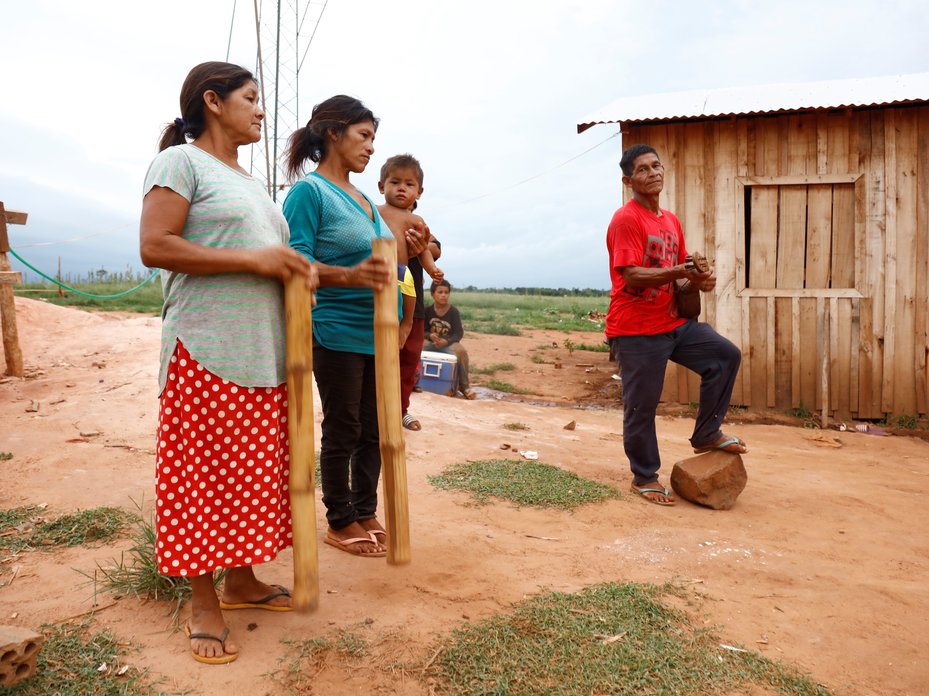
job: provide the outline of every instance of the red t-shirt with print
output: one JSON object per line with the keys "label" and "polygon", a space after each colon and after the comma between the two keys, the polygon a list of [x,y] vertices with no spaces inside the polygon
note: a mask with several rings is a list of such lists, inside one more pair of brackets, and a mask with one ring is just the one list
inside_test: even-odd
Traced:
{"label": "red t-shirt with print", "polygon": [[660,217],[632,199],[616,211],[608,228],[606,241],[610,262],[611,292],[605,332],[608,337],[631,335],[654,335],[669,332],[687,321],[679,317],[672,283],[654,288],[639,288],[627,286],[619,269],[629,266],[649,268],[666,268],[683,263],[687,254],[681,224],[675,214],[662,209]]}

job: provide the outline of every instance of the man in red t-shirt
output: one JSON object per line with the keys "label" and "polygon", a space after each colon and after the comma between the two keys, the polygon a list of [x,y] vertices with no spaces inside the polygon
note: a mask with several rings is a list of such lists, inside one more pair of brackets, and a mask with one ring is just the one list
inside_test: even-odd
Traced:
{"label": "man in red t-shirt", "polygon": [[621,162],[623,184],[632,189],[632,200],[616,211],[609,225],[606,239],[610,262],[611,298],[606,325],[606,336],[619,364],[623,386],[624,420],[624,447],[633,475],[632,490],[655,504],[674,505],[672,492],[658,483],[660,459],[654,422],[669,359],[701,375],[700,404],[690,442],[697,453],[717,449],[737,453],[748,452],[743,441],[720,432],[728,407],[742,355],[737,347],[706,324],[679,317],[674,285],[677,280],[685,280],[700,291],[711,292],[717,285],[713,269],[703,273],[686,263],[687,253],[680,221],[674,214],[659,207],[659,197],[663,187],[664,168],[655,149],[647,145],[635,145],[624,151]]}

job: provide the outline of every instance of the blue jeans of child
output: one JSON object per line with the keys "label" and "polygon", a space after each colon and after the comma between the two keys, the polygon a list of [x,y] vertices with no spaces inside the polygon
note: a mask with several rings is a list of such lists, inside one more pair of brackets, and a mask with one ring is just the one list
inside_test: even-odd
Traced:
{"label": "blue jeans of child", "polygon": [[379,444],[374,355],[329,350],[314,342],[313,353],[313,370],[322,405],[323,418],[321,426],[320,463],[323,498],[328,524],[333,530],[339,530],[354,522],[375,517],[377,507],[377,488],[381,467]]}
{"label": "blue jeans of child", "polygon": [[721,435],[720,427],[726,415],[741,360],[741,351],[707,324],[690,320],[667,334],[622,336],[611,338],[611,344],[618,359],[623,385],[624,425],[623,442],[633,475],[633,485],[640,486],[655,482],[661,465],[655,425],[656,412],[663,386],[668,359],[700,375],[700,403],[690,443],[696,448],[716,441]]}

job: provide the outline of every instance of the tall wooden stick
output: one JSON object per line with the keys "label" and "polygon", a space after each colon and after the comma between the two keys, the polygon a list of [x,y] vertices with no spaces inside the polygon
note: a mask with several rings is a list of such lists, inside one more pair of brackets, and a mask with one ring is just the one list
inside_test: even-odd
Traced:
{"label": "tall wooden stick", "polygon": [[319,578],[315,502],[314,464],[315,460],[312,382],[312,341],[311,296],[303,276],[295,275],[285,285],[286,338],[287,342],[286,357],[288,396],[288,429],[290,445],[290,464],[289,487],[292,517],[294,572],[293,605],[299,612],[317,608],[319,597]]}
{"label": "tall wooden stick", "polygon": [[374,293],[374,324],[377,407],[382,468],[384,483],[387,542],[387,563],[394,565],[406,564],[411,560],[408,495],[400,392],[398,299],[397,280],[397,255],[396,240],[391,237],[375,239],[372,243],[373,254],[387,257],[391,272],[390,280],[384,288]]}
{"label": "tall wooden stick", "polygon": [[18,377],[22,377],[24,373],[23,358],[19,342],[15,311],[15,304],[12,284],[21,282],[21,274],[12,272],[11,265],[7,255],[10,248],[7,233],[7,222],[25,224],[26,214],[12,211],[5,211],[4,205],[0,201],[0,327],[2,327],[2,340],[6,364],[6,370],[5,374]]}

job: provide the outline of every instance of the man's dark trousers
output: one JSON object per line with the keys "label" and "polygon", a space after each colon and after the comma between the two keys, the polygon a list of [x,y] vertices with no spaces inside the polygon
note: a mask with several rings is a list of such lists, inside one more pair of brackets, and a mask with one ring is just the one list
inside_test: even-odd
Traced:
{"label": "man's dark trousers", "polygon": [[653,335],[621,336],[610,339],[617,356],[622,377],[624,413],[624,447],[634,478],[633,485],[640,486],[657,481],[660,459],[655,424],[656,412],[663,386],[667,362],[671,360],[695,372],[701,377],[700,400],[695,426],[690,442],[695,447],[715,442],[721,435],[720,427],[726,415],[741,359],[741,351],[707,324],[690,320],[668,333]]}

